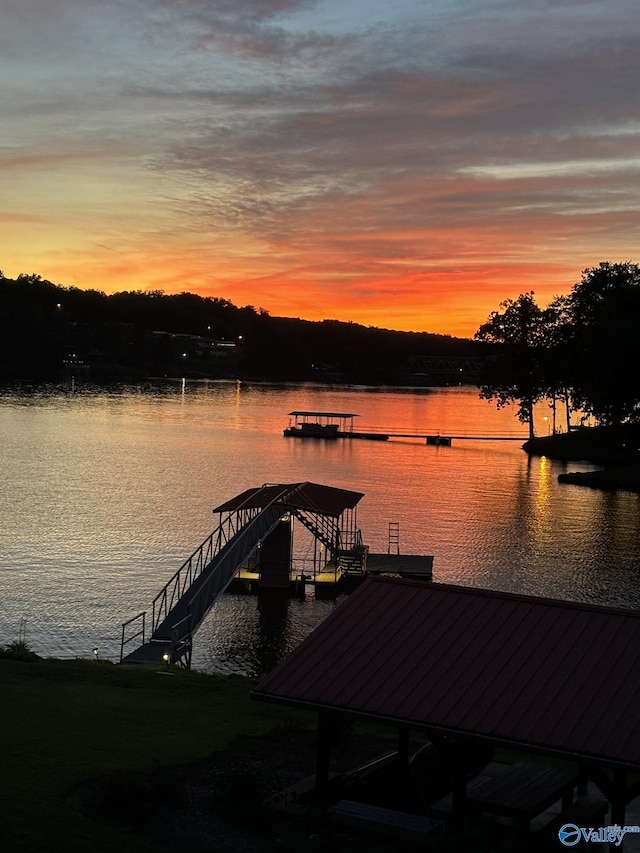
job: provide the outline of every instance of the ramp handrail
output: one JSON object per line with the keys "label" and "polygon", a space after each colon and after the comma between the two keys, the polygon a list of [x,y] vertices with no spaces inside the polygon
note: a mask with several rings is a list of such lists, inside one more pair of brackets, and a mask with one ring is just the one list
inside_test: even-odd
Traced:
{"label": "ramp handrail", "polygon": [[[283,488],[263,507],[246,505],[229,512],[219,525],[187,559],[153,600],[152,628],[151,632],[153,636],[160,625],[169,615],[178,602],[182,599],[195,582],[228,545],[233,544],[235,548],[228,553],[236,555],[240,548],[244,548],[244,560],[259,543],[260,539],[267,535],[284,513],[290,511],[285,499],[291,490]],[[248,548],[244,543],[248,531],[256,519],[264,519],[274,515],[277,508],[277,513],[267,529],[262,531],[252,547]],[[192,634],[212,604],[207,604],[205,611],[191,624]],[[232,574],[218,591],[213,592],[216,597],[226,587],[239,567],[237,565]],[[207,589],[212,588],[213,576],[217,574],[217,583],[221,582],[220,570],[208,578]],[[193,600],[201,601],[202,591],[200,589]],[[226,555],[225,562],[230,558]]]}
{"label": "ramp handrail", "polygon": [[[142,646],[145,642],[146,615],[146,611],[142,611],[133,617],[123,623],[122,628],[121,643],[120,658],[120,662],[122,662],[124,655],[124,646],[141,636],[142,638]],[[125,639],[126,627],[141,619],[142,621],[142,627]]]}
{"label": "ramp handrail", "polygon": [[[189,635],[195,632],[217,598],[228,586],[238,569],[257,546],[273,529],[279,523],[284,510],[273,502],[245,525],[224,547],[217,555],[215,570],[210,573],[205,583],[187,603],[188,617],[187,631]],[[175,635],[173,642],[182,642],[187,636],[186,632],[183,636]],[[182,619],[172,627],[172,631],[176,630],[186,619]]]}
{"label": "ramp handrail", "polygon": [[174,606],[193,584],[215,557],[225,546],[245,525],[259,514],[261,510],[257,507],[228,514],[226,518],[221,520],[218,526],[195,550],[183,563],[152,601],[152,633],[158,626],[167,616]]}

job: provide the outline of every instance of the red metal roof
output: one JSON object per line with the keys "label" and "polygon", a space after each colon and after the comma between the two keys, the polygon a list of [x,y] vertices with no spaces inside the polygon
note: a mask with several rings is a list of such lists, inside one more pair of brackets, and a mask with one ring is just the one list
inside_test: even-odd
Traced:
{"label": "red metal roof", "polygon": [[363,493],[307,482],[290,484],[266,484],[261,487],[249,489],[215,508],[214,513],[233,511],[248,508],[262,508],[275,501],[291,508],[307,510],[325,515],[338,516],[346,509],[355,507],[362,497]]}
{"label": "red metal roof", "polygon": [[640,765],[640,613],[477,589],[388,578],[370,578],[337,608],[294,652],[256,687],[255,698],[368,715],[466,734],[473,734],[542,750],[558,750],[606,761]]}

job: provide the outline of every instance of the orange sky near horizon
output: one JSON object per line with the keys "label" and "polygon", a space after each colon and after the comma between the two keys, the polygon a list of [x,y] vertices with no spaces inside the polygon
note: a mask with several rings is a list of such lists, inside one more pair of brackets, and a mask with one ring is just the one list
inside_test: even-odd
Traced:
{"label": "orange sky near horizon", "polygon": [[635,96],[640,80],[637,40],[640,21],[631,0],[617,0],[600,9],[588,2],[542,3],[544,15],[524,0],[398,1],[391,10],[382,0],[130,0],[5,0],[0,17],[2,140],[0,147],[0,267],[8,277],[34,272],[56,283],[111,292],[134,290],[188,291],[264,308],[272,315],[350,321],[381,327],[470,337],[503,300],[533,290],[541,306],[579,281],[582,270],[605,261],[638,261],[640,206],[638,193],[640,120]]}

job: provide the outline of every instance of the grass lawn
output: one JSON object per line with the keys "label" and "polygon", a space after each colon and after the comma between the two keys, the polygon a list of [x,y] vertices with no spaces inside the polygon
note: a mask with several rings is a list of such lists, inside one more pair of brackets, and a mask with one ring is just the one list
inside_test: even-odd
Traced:
{"label": "grass lawn", "polygon": [[[0,850],[57,853],[154,850],[152,845],[84,817],[70,802],[69,794],[75,787],[118,770],[148,770],[190,762],[227,747],[237,736],[262,734],[274,728],[283,717],[282,709],[248,700],[251,684],[242,678],[219,678],[192,673],[129,669],[95,661],[45,661],[23,662],[0,659],[0,754],[3,760],[0,781]],[[157,792],[169,801],[173,791]]]}
{"label": "grass lawn", "polygon": [[[274,793],[312,773],[315,766],[315,715],[250,700],[251,681],[237,677],[224,678],[176,670],[121,667],[98,661],[16,660],[0,657],[0,752],[3,772],[0,777],[0,852],[5,853],[289,853],[352,853],[354,847],[373,853],[404,853],[408,850],[435,853],[479,853],[529,849],[527,845],[501,834],[467,831],[422,839],[418,847],[373,832],[362,837],[359,831],[327,823],[319,814],[296,818],[263,808],[264,790]],[[337,760],[347,769],[389,748],[389,731],[365,722],[360,731],[351,733],[337,753]]]}

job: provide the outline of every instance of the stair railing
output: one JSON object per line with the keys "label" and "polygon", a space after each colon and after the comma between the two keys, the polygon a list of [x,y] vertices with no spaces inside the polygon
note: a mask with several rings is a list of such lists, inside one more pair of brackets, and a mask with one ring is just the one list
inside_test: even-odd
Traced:
{"label": "stair railing", "polygon": [[340,531],[338,527],[337,520],[320,515],[311,514],[306,511],[298,509],[294,509],[293,514],[327,549],[333,556],[339,547]]}
{"label": "stair railing", "polygon": [[[124,647],[134,640],[140,637],[142,637],[140,645],[144,645],[145,641],[146,611],[145,610],[123,623],[122,628],[120,656],[120,662],[122,662],[124,655]],[[126,637],[126,629],[135,623],[138,623],[135,627],[131,629],[135,632]]]}

